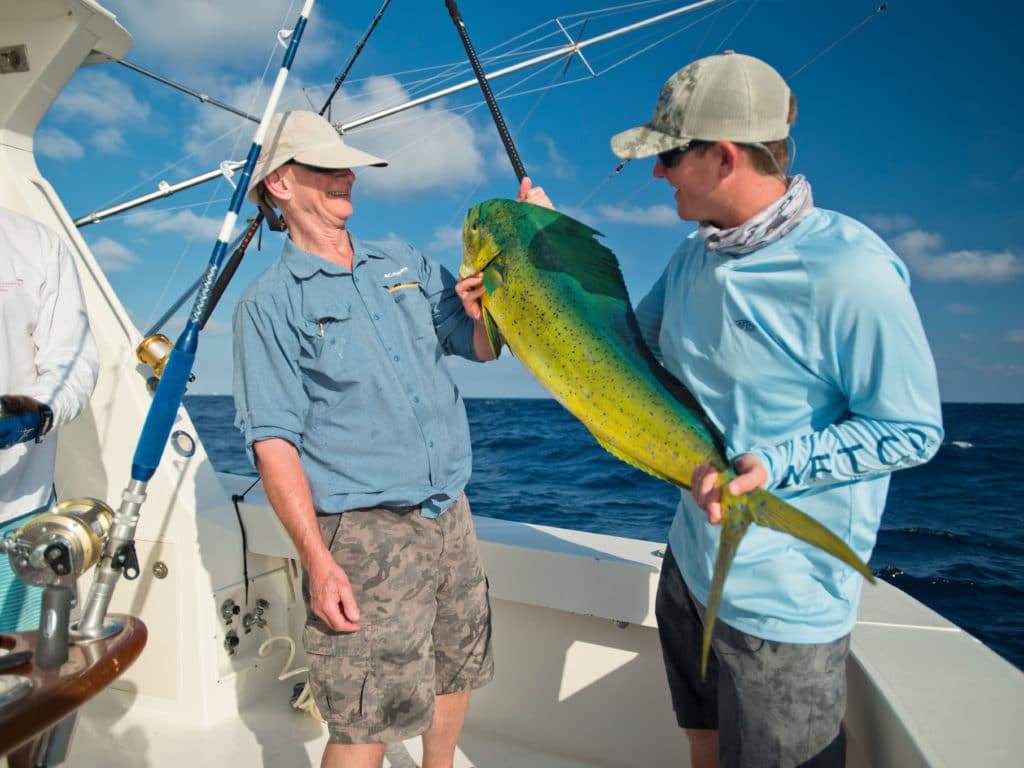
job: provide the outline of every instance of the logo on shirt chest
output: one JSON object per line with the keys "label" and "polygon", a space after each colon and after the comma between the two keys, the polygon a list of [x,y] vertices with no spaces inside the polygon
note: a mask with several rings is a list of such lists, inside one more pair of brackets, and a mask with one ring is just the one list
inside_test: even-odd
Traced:
{"label": "logo on shirt chest", "polygon": [[11,289],[23,287],[24,283],[24,279],[19,277],[12,280],[0,280],[0,293],[4,293],[9,292]]}

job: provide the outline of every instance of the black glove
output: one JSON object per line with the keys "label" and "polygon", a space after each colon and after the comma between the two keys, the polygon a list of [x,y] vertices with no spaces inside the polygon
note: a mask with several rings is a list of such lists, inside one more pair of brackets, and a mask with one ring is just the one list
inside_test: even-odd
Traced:
{"label": "black glove", "polygon": [[16,444],[33,440],[39,442],[43,436],[50,431],[53,425],[53,413],[49,406],[28,396],[20,395],[1,395],[0,400],[0,449],[8,448]]}

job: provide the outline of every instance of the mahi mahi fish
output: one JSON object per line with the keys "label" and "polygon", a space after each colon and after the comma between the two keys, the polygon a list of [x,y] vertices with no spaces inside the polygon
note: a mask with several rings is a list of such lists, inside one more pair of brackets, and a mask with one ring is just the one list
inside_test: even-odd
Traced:
{"label": "mahi mahi fish", "polygon": [[655,359],[643,339],[614,253],[595,239],[596,231],[564,214],[531,204],[498,199],[483,202],[471,208],[462,227],[463,255],[460,276],[482,272],[485,292],[480,301],[490,345],[496,357],[505,344],[546,390],[588,428],[600,444],[619,459],[677,486],[688,488],[695,466],[710,461],[722,474],[722,522],[718,552],[709,592],[702,647],[702,675],[706,670],[710,641],[726,576],[744,534],[753,523],[791,534],[830,553],[875,582],[872,572],[844,542],[822,525],[764,489],[734,497],[724,487],[735,476],[726,460],[723,440],[707,418],[694,396]]}

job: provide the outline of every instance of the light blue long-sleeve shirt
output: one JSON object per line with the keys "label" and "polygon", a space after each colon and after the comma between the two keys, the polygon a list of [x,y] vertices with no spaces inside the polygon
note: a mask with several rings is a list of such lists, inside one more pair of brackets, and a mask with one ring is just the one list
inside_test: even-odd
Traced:
{"label": "light blue long-sleeve shirt", "polygon": [[[637,316],[649,345],[669,371],[688,386],[724,437],[729,460],[750,452],[762,460],[769,473],[768,488],[832,530],[866,561],[870,557],[881,520],[891,471],[928,461],[942,442],[941,410],[935,367],[910,290],[907,268],[882,240],[862,224],[834,212],[816,209],[788,234],[751,253],[736,258],[707,250],[696,232],[682,244],[653,288],[637,307]],[[718,618],[751,635],[784,642],[829,642],[851,631],[864,578],[831,556],[786,534],[753,525],[740,545],[725,584]],[[720,533],[694,502],[689,490],[683,490],[668,540],[687,585],[698,600],[706,604]]]}
{"label": "light blue long-sleeve shirt", "polygon": [[234,389],[237,423],[252,457],[252,442],[273,438],[286,439],[299,449],[318,513],[327,514],[370,506],[421,506],[424,516],[441,515],[462,492],[471,473],[471,445],[463,401],[442,357],[454,353],[473,360],[473,321],[465,314],[451,274],[407,244],[363,242],[351,236],[354,253],[352,271],[300,249],[288,239],[280,257],[247,288],[236,309],[234,319]]}

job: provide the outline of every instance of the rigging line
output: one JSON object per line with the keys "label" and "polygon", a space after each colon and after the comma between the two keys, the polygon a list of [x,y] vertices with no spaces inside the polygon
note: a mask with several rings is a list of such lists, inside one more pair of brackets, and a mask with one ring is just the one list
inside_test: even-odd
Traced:
{"label": "rigging line", "polygon": [[603,16],[621,15],[639,8],[643,8],[660,5],[668,5],[670,0],[644,0],[640,2],[626,3],[588,11],[582,11],[557,17],[562,20],[582,17],[595,18]]}
{"label": "rigging line", "polygon": [[754,0],[748,7],[746,11],[736,23],[722,39],[715,50],[716,53],[720,52],[728,39],[730,38],[758,4],[759,0]]}
{"label": "rigging line", "polygon": [[[723,8],[735,4],[730,1],[714,12],[705,16],[698,20],[666,35],[660,39],[620,61],[596,73],[596,76],[600,76],[633,58],[685,31],[687,31],[697,24],[712,16],[712,26],[717,19],[719,11]],[[596,183],[576,205],[576,209],[581,209],[597,191],[623,170],[629,161],[623,160],[618,162],[614,169]],[[622,205],[651,184],[653,180],[649,180],[613,206]]]}
{"label": "rigging line", "polygon": [[709,37],[721,15],[723,10],[732,3],[726,3],[717,7],[711,22],[708,26],[703,36],[695,48],[690,60],[696,60],[700,51]]}
{"label": "rigging line", "polygon": [[831,50],[848,37],[852,35],[876,16],[886,10],[887,2],[882,2],[874,11],[833,42],[788,76],[787,80],[791,81],[798,75],[812,64]]}
{"label": "rigging line", "polygon": [[[671,18],[720,2],[720,0],[696,0],[690,4],[616,29],[581,41],[575,46],[567,46],[502,69],[488,73],[488,79],[494,80],[520,70],[557,58],[563,59],[577,49],[583,49],[664,21]],[[340,124],[340,129],[347,132],[367,124],[445,97],[462,90],[479,86],[474,78],[398,105],[394,105],[363,117]],[[113,211],[101,211],[102,216],[87,217],[89,223],[103,217],[124,211],[164,195],[159,193],[155,195],[147,195],[117,206]],[[219,171],[212,171],[174,185],[181,189],[204,183],[220,176]],[[242,164],[232,161],[228,166],[237,169]]]}
{"label": "rigging line", "polygon": [[[163,175],[199,154],[200,150],[198,149],[185,155],[177,161],[167,166],[139,182],[128,189],[111,198],[100,206],[101,209],[108,207],[117,200],[125,197],[142,186]],[[240,131],[240,126],[225,131],[211,140],[206,142],[206,146],[216,143],[232,133]],[[274,48],[269,55],[263,72],[259,80],[260,88],[266,77],[273,59]],[[89,223],[94,223],[99,219],[92,219],[90,213],[76,220],[75,224],[79,227]],[[290,18],[294,4],[294,0],[289,7],[285,19]],[[252,102],[255,103],[255,95]]]}
{"label": "rigging line", "polygon": [[635,58],[679,35],[691,29],[695,26],[708,18],[712,14],[709,14],[665,35],[646,46],[635,51],[631,54],[597,72],[595,76],[601,76],[621,66]]}
{"label": "rigging line", "polygon": [[352,67],[363,49],[371,34],[377,26],[390,3],[392,0],[385,0],[383,4],[373,19],[369,27],[355,49],[342,73],[336,78],[333,89],[332,89],[319,113],[322,116],[327,113],[336,94],[347,77]]}
{"label": "rigging line", "polygon": [[117,63],[129,69],[186,94],[194,97],[201,102],[215,106],[245,119],[258,123],[259,118],[211,97],[204,93],[199,92],[185,86],[132,63],[120,58]]}

